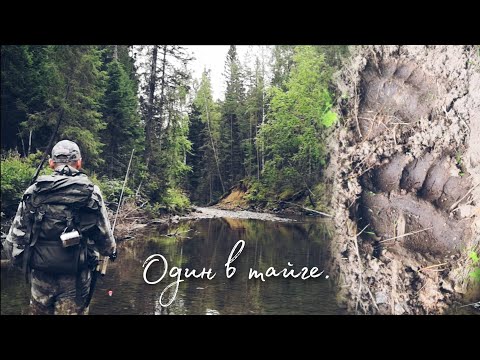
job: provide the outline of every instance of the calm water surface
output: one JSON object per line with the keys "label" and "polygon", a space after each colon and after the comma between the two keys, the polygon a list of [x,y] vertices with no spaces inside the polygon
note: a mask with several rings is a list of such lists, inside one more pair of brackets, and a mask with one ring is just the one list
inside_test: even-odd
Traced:
{"label": "calm water surface", "polygon": [[[327,271],[322,277],[304,280],[292,278],[265,278],[265,283],[257,279],[248,279],[250,268],[265,272],[270,265],[279,270],[284,268],[300,270],[304,266],[310,268],[315,266],[322,270],[327,269],[329,236],[327,223],[318,220],[306,219],[293,223],[285,223],[255,220],[222,219],[205,219],[167,227],[153,228],[119,244],[119,257],[115,263],[110,263],[106,277],[98,280],[95,294],[91,304],[90,314],[338,314],[342,312],[336,304],[332,279],[326,279]],[[143,279],[143,263],[152,254],[162,254],[168,262],[169,270],[174,266],[199,270],[211,268],[217,274],[213,280],[189,278],[180,283],[174,302],[167,308],[160,306],[159,297],[165,287],[176,280],[167,275],[157,285],[147,285]],[[1,314],[23,314],[28,312],[28,291],[20,272],[12,269],[1,269]],[[245,240],[245,248],[233,264],[238,269],[231,279],[226,278],[224,266],[233,247],[239,239]],[[158,279],[165,268],[156,262],[147,276],[151,280]],[[169,233],[177,236],[163,236]],[[294,266],[286,266],[289,261]],[[113,296],[108,295],[110,289]]]}

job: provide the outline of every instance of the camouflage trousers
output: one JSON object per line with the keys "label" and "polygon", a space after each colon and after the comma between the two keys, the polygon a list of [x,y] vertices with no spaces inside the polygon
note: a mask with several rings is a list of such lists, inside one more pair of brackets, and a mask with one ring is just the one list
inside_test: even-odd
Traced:
{"label": "camouflage trousers", "polygon": [[[47,273],[34,269],[31,273],[31,296],[30,305],[32,315],[87,315],[89,308],[84,306],[89,292],[91,280],[91,274],[90,270],[83,270],[79,275],[79,281],[77,284],[77,275],[56,275]],[[77,297],[77,286],[79,293]]]}

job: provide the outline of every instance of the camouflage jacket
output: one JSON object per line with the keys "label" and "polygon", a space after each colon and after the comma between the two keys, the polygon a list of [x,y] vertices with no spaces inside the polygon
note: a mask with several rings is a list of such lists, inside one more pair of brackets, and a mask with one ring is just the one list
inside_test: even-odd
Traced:
{"label": "camouflage jacket", "polygon": [[[107,256],[112,254],[116,247],[116,243],[112,232],[106,209],[100,189],[95,184],[92,197],[99,205],[99,209],[96,224],[93,231],[89,231],[89,244],[102,255]],[[8,258],[13,259],[17,258],[24,250],[24,246],[29,243],[29,239],[25,239],[28,227],[27,221],[28,218],[25,214],[25,205],[22,200],[18,207],[14,220],[4,243],[5,250]],[[24,195],[32,194],[36,184],[32,184],[25,192]]]}

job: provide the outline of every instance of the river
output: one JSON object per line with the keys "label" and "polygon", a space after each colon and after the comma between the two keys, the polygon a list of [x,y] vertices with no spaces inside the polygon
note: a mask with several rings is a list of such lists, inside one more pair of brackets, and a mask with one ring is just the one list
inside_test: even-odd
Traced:
{"label": "river", "polygon": [[[90,314],[269,314],[339,314],[343,312],[336,304],[333,280],[328,276],[327,268],[329,239],[328,221],[309,218],[301,218],[294,222],[281,222],[245,219],[216,218],[185,221],[175,225],[163,225],[150,228],[135,235],[134,239],[119,243],[119,258],[109,266],[107,276],[98,280],[95,294],[90,307]],[[211,268],[216,275],[212,280],[191,277],[180,283],[175,299],[168,307],[161,306],[159,299],[165,287],[176,280],[167,275],[156,285],[145,284],[142,264],[152,254],[162,254],[168,263],[169,271],[173,266],[199,271]],[[28,310],[28,289],[20,271],[4,268],[1,273],[1,314],[26,314]],[[320,271],[325,270],[322,276],[304,280],[300,278],[266,277],[264,283],[259,279],[249,279],[249,268],[265,272],[271,266],[278,271],[285,268],[298,271],[304,267],[318,267]],[[245,240],[245,247],[233,264],[237,271],[230,279],[225,276],[225,264],[232,249],[238,240]],[[147,277],[150,281],[157,280],[164,270],[162,261],[150,267]],[[163,304],[172,296],[174,292],[166,292]]]}

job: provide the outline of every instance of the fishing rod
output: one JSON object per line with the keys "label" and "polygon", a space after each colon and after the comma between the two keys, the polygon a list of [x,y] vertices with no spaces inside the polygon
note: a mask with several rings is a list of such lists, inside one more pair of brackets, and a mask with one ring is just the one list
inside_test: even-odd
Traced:
{"label": "fishing rod", "polygon": [[[57,134],[65,113],[65,106],[66,105],[62,106],[57,121],[55,128],[49,140],[49,142],[44,152],[41,162],[37,168],[31,181],[29,185],[30,185],[34,184],[48,156],[48,155],[51,151],[53,144],[55,138]],[[70,90],[70,81],[67,86],[66,95],[65,93],[64,101],[66,102],[68,98]]]}
{"label": "fishing rod", "polygon": [[[121,193],[119,200],[118,206],[114,220],[114,222],[112,228],[112,234],[113,236],[118,216],[122,203],[123,196],[127,181],[133,157],[134,151],[136,149],[132,149],[132,151],[127,170],[126,174],[122,188]],[[102,261],[101,275],[105,275],[106,273],[109,257],[105,255]]]}
{"label": "fishing rod", "polygon": [[[50,137],[48,144],[43,154],[42,159],[33,176],[29,184],[29,186],[33,185],[38,177],[48,157],[48,156],[52,149],[54,141],[64,117],[65,111],[65,106],[62,106],[54,130]],[[70,90],[70,81],[67,86],[66,95],[65,93],[64,101],[67,101]],[[0,244],[0,251],[4,251],[3,245],[3,241],[6,237],[6,235],[2,234]],[[2,267],[10,261],[1,259],[1,265]]]}
{"label": "fishing rod", "polygon": [[[95,289],[98,276],[99,272],[103,277],[106,273],[109,257],[105,255],[102,260],[99,261],[95,270],[92,275],[89,292],[85,303],[85,307],[88,307],[91,301]],[[132,160],[133,159],[134,149],[132,151],[129,163],[123,185],[115,217],[114,222],[112,229],[112,235],[113,235],[122,201],[125,187],[127,182]]]}

